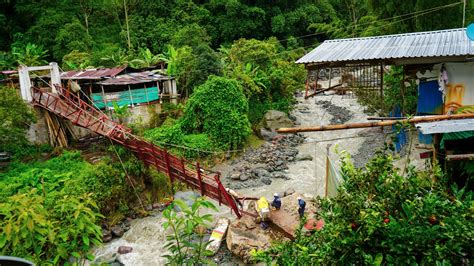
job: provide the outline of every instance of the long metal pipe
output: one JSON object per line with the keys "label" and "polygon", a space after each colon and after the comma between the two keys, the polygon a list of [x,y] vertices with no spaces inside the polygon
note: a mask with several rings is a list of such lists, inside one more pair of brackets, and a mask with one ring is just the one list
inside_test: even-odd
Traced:
{"label": "long metal pipe", "polygon": [[322,131],[341,130],[359,128],[363,128],[385,126],[389,126],[393,125],[397,123],[420,123],[438,121],[444,120],[463,119],[474,118],[474,112],[469,114],[464,114],[442,115],[431,116],[423,117],[417,117],[409,119],[395,120],[390,120],[379,122],[367,122],[355,123],[332,125],[327,125],[307,127],[285,128],[281,128],[276,131],[279,133],[286,133],[309,132]]}

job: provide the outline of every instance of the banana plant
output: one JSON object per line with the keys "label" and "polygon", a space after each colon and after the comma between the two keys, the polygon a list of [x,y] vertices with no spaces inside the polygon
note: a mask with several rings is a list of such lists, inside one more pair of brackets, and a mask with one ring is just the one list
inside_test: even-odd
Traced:
{"label": "banana plant", "polygon": [[129,110],[127,105],[120,106],[116,101],[113,101],[112,103],[114,110],[114,112],[113,117],[117,119],[120,124],[124,123],[125,121],[131,114]]}
{"label": "banana plant", "polygon": [[134,59],[129,62],[130,66],[134,68],[146,68],[154,66],[163,61],[166,59],[162,54],[158,54],[154,55],[148,48],[144,49],[140,49],[139,56],[139,58]]}
{"label": "banana plant", "polygon": [[23,50],[17,47],[14,47],[12,53],[14,56],[18,64],[29,66],[34,66],[43,65],[47,63],[48,62],[44,59],[47,57],[48,50],[46,50],[41,46],[35,45],[37,44],[28,43]]}

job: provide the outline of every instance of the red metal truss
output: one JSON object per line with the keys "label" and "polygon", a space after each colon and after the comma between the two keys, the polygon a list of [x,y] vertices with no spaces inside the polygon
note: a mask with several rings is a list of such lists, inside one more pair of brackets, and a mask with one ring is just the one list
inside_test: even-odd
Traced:
{"label": "red metal truss", "polygon": [[[181,182],[196,190],[200,191],[201,195],[217,200],[221,204],[228,205],[240,219],[242,211],[238,209],[236,202],[233,198],[226,190],[220,180],[220,174],[211,172],[200,167],[198,163],[189,162],[182,158],[178,158],[160,147],[152,143],[132,134],[130,129],[122,125],[115,122],[103,113],[90,105],[75,95],[64,92],[57,94],[43,91],[37,88],[32,88],[33,92],[33,104],[42,108],[72,122],[74,124],[90,130],[98,134],[106,137],[130,150],[147,166],[152,166],[159,171],[167,174],[172,182],[176,180]],[[60,87],[57,91],[63,91]]]}

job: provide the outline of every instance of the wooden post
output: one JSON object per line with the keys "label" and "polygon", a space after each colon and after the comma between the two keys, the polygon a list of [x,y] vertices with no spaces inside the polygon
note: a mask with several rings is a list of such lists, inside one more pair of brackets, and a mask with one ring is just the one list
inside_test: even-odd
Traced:
{"label": "wooden post", "polygon": [[[383,83],[384,71],[383,63],[381,63],[380,66],[380,73],[381,71],[380,80],[380,93],[381,103],[382,115],[385,115],[385,112],[384,107],[385,107],[384,102],[384,93],[383,89],[384,89]],[[381,130],[382,133],[384,131],[384,127],[382,125]]]}
{"label": "wooden post", "polygon": [[160,104],[162,104],[162,93],[160,93],[160,90],[159,81],[156,82],[157,86],[157,91],[159,99]]}
{"label": "wooden post", "polygon": [[147,103],[149,103],[149,99],[147,91],[146,83],[144,84],[145,90],[146,99]]}
{"label": "wooden post", "polygon": [[382,62],[380,65],[380,73],[381,71],[380,80],[380,96],[382,112],[382,117],[385,113],[384,112],[384,88],[383,84],[384,72],[384,66]]}
{"label": "wooden post", "polygon": [[306,96],[308,96],[309,84],[309,79],[307,79],[306,82],[305,86],[306,84],[305,88],[306,86],[305,95]]}
{"label": "wooden post", "polygon": [[325,197],[327,197],[328,193],[328,184],[329,168],[329,151],[331,144],[327,144],[326,147],[326,168],[325,185]]}
{"label": "wooden post", "polygon": [[394,120],[390,120],[378,122],[366,122],[343,124],[330,125],[314,126],[306,127],[286,128],[282,128],[275,130],[279,133],[286,133],[307,132],[322,131],[337,130],[341,130],[359,128],[363,128],[383,126],[391,126],[397,123],[421,123],[439,121],[446,120],[461,119],[465,119],[474,118],[474,114],[468,114],[440,115],[426,116],[416,117],[409,119]]}
{"label": "wooden post", "polygon": [[103,97],[104,107],[106,111],[107,109],[107,104],[105,96],[105,93],[103,85],[101,85],[102,97]]}
{"label": "wooden post", "polygon": [[405,93],[406,89],[405,84],[405,70],[403,67],[403,76],[401,82],[401,89],[402,105],[401,109],[402,113],[402,116],[406,115],[405,114]]}
{"label": "wooden post", "polygon": [[130,85],[127,85],[128,87],[130,97],[132,108],[134,104],[132,95]]}
{"label": "wooden post", "polygon": [[332,68],[329,68],[330,72],[329,70],[329,79],[328,88],[331,88],[331,84],[332,74]]}
{"label": "wooden post", "polygon": [[433,165],[438,162],[437,156],[438,156],[437,152],[439,147],[439,142],[440,134],[434,134],[433,137],[433,159],[432,163]]}

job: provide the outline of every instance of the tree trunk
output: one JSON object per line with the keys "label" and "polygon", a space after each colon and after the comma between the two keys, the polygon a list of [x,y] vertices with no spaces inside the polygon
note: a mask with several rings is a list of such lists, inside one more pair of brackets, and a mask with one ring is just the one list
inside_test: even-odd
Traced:
{"label": "tree trunk", "polygon": [[131,46],[130,33],[129,29],[128,12],[127,7],[126,0],[123,1],[124,3],[125,18],[126,24],[127,35],[128,43],[128,47],[129,51],[131,50]]}

